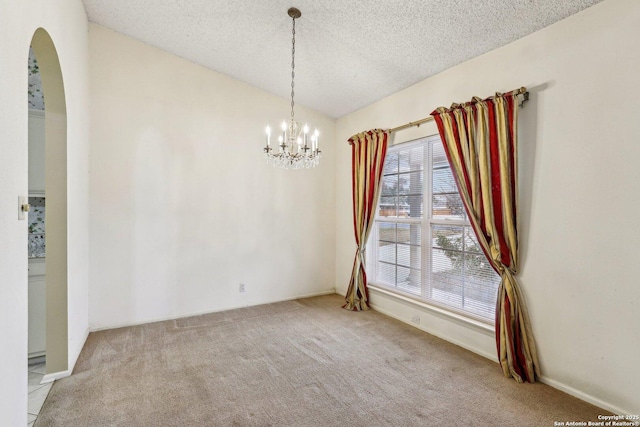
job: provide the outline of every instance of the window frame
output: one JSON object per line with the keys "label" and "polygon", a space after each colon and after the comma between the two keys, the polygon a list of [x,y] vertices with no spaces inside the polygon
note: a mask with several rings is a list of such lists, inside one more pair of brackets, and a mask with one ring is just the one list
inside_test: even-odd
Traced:
{"label": "window frame", "polygon": [[[441,302],[432,298],[433,288],[430,277],[432,273],[432,254],[434,247],[432,236],[432,227],[440,225],[461,227],[464,233],[467,227],[474,233],[465,209],[464,219],[448,218],[433,218],[433,150],[434,143],[443,143],[438,133],[410,141],[395,144],[387,149],[387,155],[395,151],[407,150],[417,146],[424,146],[422,174],[423,174],[422,191],[422,218],[379,217],[382,192],[376,206],[376,211],[371,232],[367,244],[365,263],[367,274],[371,279],[369,285],[374,289],[378,288],[386,293],[395,294],[404,297],[458,318],[494,328],[495,324],[495,318],[488,318],[476,313]],[[380,261],[379,244],[379,222],[391,222],[397,224],[416,224],[420,226],[421,267],[420,292],[414,293],[403,289],[397,286],[397,281],[393,284],[383,282],[379,280],[379,262],[397,266],[398,262],[396,240],[396,261],[394,265],[384,261]]]}

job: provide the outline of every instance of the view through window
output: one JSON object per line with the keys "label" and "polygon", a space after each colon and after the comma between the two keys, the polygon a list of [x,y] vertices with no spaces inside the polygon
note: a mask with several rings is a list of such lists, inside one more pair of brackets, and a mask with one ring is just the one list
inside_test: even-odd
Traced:
{"label": "view through window", "polygon": [[500,280],[483,253],[468,220],[439,136],[433,136],[416,141],[389,147],[385,161],[381,193],[374,227],[369,242],[367,266],[372,283],[486,321],[493,322],[498,287]]}

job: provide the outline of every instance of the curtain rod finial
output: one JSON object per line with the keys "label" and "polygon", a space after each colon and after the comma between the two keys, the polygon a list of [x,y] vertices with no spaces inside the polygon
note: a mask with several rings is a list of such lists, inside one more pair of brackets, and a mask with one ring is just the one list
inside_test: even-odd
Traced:
{"label": "curtain rod finial", "polygon": [[523,95],[522,99],[519,103],[519,108],[522,108],[524,105],[529,99],[529,92],[524,88],[523,88],[520,90],[525,89],[523,93],[522,91],[521,93]]}

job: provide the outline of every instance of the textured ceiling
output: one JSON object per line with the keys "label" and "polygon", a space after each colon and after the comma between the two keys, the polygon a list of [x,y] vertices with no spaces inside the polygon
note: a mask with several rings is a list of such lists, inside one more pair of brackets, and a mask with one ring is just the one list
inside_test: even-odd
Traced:
{"label": "textured ceiling", "polygon": [[337,118],[370,104],[448,68],[529,34],[601,1],[595,0],[271,0],[83,0],[89,20],[282,97],[290,98],[291,20],[286,12],[292,5],[302,10],[302,17],[296,21],[296,102]]}

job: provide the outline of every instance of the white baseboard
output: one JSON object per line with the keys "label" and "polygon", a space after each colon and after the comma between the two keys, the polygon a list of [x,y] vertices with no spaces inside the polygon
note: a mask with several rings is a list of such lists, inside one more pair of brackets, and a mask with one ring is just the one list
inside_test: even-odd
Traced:
{"label": "white baseboard", "polygon": [[567,385],[554,379],[543,376],[539,377],[540,382],[566,393],[572,396],[618,415],[625,415],[636,414],[630,410],[626,410],[611,403],[598,398]]}
{"label": "white baseboard", "polygon": [[46,357],[46,351],[40,351],[38,352],[29,353],[28,356],[29,361],[30,359],[30,365],[32,359],[44,358],[45,355]]}
{"label": "white baseboard", "polygon": [[336,294],[336,292],[335,288],[327,290],[313,293],[305,294],[283,300],[277,301],[272,301],[274,302],[278,302],[292,300],[308,298],[319,296],[329,295]]}
{"label": "white baseboard", "polygon": [[231,310],[266,304],[270,304],[280,302],[313,297],[334,294],[336,293],[335,287],[332,289],[311,293],[298,295],[282,299],[266,300],[266,301],[251,305],[241,305],[224,308],[217,310],[211,310],[171,316],[156,318],[137,322],[133,322],[102,326],[90,326],[88,332],[95,332],[132,326],[143,325],[145,324],[191,317],[218,312]]}
{"label": "white baseboard", "polygon": [[40,384],[46,384],[52,382],[56,380],[70,376],[72,372],[72,368],[68,370],[62,371],[49,374],[45,374]]}
{"label": "white baseboard", "polygon": [[87,328],[82,339],[79,344],[76,348],[72,355],[69,365],[69,369],[62,371],[57,372],[44,375],[42,380],[40,384],[45,384],[50,383],[56,380],[70,376],[73,370],[90,332],[88,328]]}

